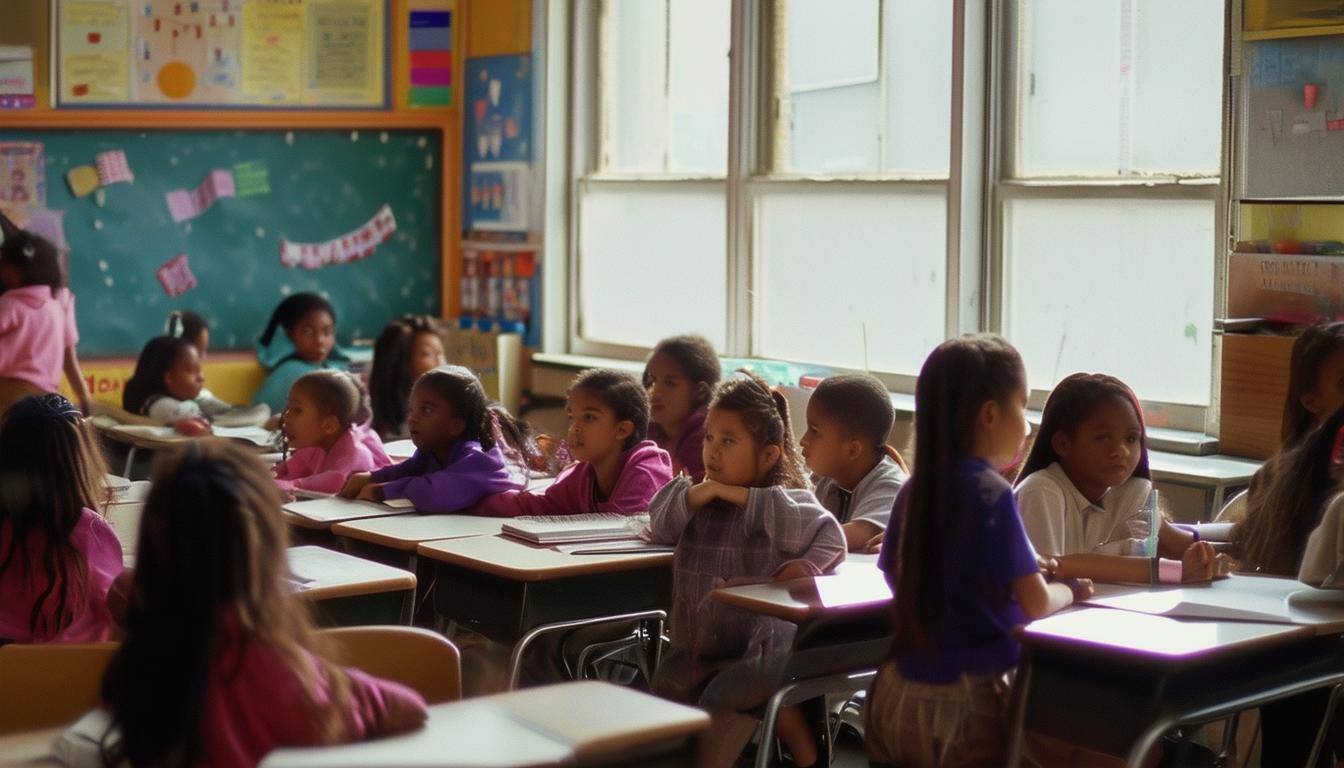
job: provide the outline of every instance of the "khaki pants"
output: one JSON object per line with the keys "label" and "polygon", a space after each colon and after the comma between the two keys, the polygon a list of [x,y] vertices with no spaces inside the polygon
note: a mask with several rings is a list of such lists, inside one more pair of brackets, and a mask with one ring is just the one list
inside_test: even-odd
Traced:
{"label": "khaki pants", "polygon": [[936,685],[904,679],[893,662],[887,662],[879,671],[867,699],[865,740],[868,756],[873,763],[914,768],[950,768],[954,766],[996,766],[1003,764],[1007,743],[1007,687],[1000,677],[963,677],[955,683]]}

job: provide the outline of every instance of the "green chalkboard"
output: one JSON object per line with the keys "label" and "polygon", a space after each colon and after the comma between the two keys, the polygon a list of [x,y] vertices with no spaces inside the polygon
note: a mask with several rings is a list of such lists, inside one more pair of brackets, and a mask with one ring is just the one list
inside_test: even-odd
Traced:
{"label": "green chalkboard", "polygon": [[[291,292],[311,291],[326,294],[337,309],[339,340],[373,336],[392,317],[407,312],[438,314],[440,307],[442,133],[437,131],[66,131],[0,132],[0,141],[41,141],[45,148],[47,208],[64,212],[64,231],[70,247],[70,285],[76,296],[81,356],[134,355],[148,338],[160,332],[171,308],[195,309],[213,321],[212,346],[218,349],[250,349],[276,303]],[[280,259],[281,242],[323,243],[361,228],[386,204],[391,209],[397,229],[370,257],[315,269],[283,266]],[[215,170],[235,171],[239,191],[261,189],[255,170],[264,166],[267,193],[221,198],[196,218],[174,222],[165,195],[176,189],[194,190]],[[71,168],[93,164],[100,151],[123,149],[135,181],[109,185],[83,198],[74,197],[64,178]],[[155,274],[159,267],[184,252],[198,285],[179,296],[169,298]]]}

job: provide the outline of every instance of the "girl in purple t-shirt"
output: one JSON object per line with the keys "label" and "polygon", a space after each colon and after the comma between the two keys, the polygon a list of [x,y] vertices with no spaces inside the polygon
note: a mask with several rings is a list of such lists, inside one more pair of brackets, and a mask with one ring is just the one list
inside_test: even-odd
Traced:
{"label": "girl in purple t-shirt", "polygon": [[1001,763],[1006,743],[1005,673],[1016,666],[1020,648],[1009,632],[1015,626],[1059,610],[1091,587],[1085,582],[1047,584],[1022,525],[1010,486],[998,472],[1014,461],[1028,432],[1025,410],[1028,396],[1024,366],[1018,352],[999,336],[977,335],[948,340],[931,353],[917,378],[915,428],[918,464],[896,499],[879,562],[895,594],[892,657],[880,670],[868,699],[866,744],[873,763],[918,766],[988,765]]}

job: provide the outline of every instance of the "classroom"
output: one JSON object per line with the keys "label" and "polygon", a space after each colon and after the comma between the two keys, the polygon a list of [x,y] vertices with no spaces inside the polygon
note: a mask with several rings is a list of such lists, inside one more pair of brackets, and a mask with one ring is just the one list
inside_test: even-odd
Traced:
{"label": "classroom", "polygon": [[0,24],[0,766],[597,767],[1344,766],[1344,185],[1344,7],[1332,0],[2,0]]}

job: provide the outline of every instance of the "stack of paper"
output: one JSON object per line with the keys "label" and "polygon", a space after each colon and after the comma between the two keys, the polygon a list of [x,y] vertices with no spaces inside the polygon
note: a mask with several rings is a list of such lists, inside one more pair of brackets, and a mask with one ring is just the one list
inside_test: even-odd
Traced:
{"label": "stack of paper", "polygon": [[414,505],[405,499],[394,499],[381,503],[350,500],[333,496],[321,496],[316,498],[288,503],[281,508],[287,512],[315,522],[331,524],[353,520],[397,514],[414,511]]}
{"label": "stack of paper", "polygon": [[501,531],[504,535],[539,545],[570,544],[619,541],[638,541],[638,531],[649,522],[647,516],[630,517],[611,514],[591,514],[585,515],[542,517],[519,517],[503,524]]}

